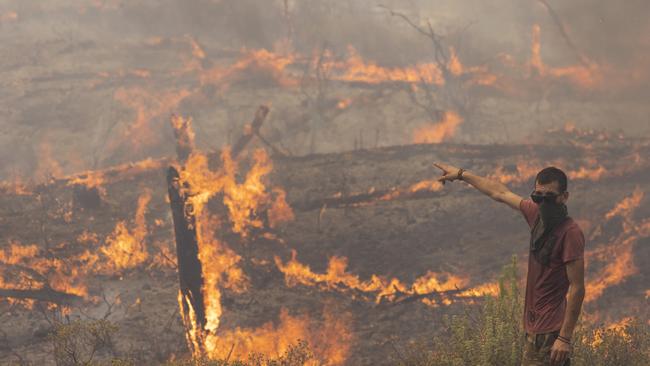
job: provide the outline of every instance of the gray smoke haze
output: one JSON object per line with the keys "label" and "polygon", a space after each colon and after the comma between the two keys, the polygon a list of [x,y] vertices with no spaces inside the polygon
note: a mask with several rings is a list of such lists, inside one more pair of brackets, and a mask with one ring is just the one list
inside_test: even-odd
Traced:
{"label": "gray smoke haze", "polygon": [[[650,2],[639,0],[622,2],[577,0],[572,2],[548,1],[563,23],[576,49],[570,47],[547,8],[538,0],[453,1],[227,0],[139,0],[67,0],[48,2],[0,1],[0,46],[4,57],[0,61],[0,128],[0,179],[30,179],[43,174],[63,175],[144,158],[171,155],[168,115],[175,112],[193,116],[202,147],[218,148],[230,141],[250,118],[257,104],[273,102],[272,115],[266,130],[270,139],[298,154],[350,150],[361,137],[377,146],[410,143],[415,128],[434,121],[412,104],[405,92],[379,86],[371,88],[329,84],[324,100],[332,105],[343,99],[363,100],[339,115],[323,114],[310,95],[321,95],[308,88],[281,91],[264,76],[221,90],[220,85],[202,86],[178,73],[191,53],[190,40],[196,41],[207,55],[201,61],[201,68],[236,64],[241,49],[264,49],[282,54],[291,52],[308,58],[325,49],[340,59],[347,57],[351,46],[366,61],[385,67],[402,67],[433,61],[432,42],[386,9],[402,13],[422,27],[429,23],[457,53],[464,66],[485,66],[492,70],[506,70],[501,60],[506,56],[523,66],[530,58],[533,25],[539,24],[543,63],[556,67],[579,65],[578,51],[611,76],[599,91],[580,92],[559,82],[539,85],[540,89],[506,95],[489,90],[467,91],[473,106],[450,141],[477,143],[525,142],[532,132],[573,123],[580,128],[619,129],[630,135],[647,135],[650,131],[646,101],[650,91],[645,61],[650,53]],[[141,110],[116,97],[116,92],[138,88],[150,92],[192,90],[192,95],[167,108],[160,107],[161,99],[147,100]],[[148,120],[154,140],[150,145],[133,149],[125,137],[140,117]]]}

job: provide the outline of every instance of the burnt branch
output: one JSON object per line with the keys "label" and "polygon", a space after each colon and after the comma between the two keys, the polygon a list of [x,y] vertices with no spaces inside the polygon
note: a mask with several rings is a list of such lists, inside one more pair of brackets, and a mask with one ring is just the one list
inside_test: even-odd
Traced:
{"label": "burnt branch", "polygon": [[258,134],[261,127],[270,110],[269,107],[262,105],[257,110],[253,121],[250,126],[233,146],[231,151],[231,155],[234,160],[243,150],[255,135]]}
{"label": "burnt branch", "polygon": [[79,296],[54,290],[48,287],[45,288],[32,290],[32,289],[27,290],[13,289],[0,289],[0,298],[4,297],[24,300],[29,299],[54,303],[62,305],[70,305],[77,302],[83,301],[83,298]]}

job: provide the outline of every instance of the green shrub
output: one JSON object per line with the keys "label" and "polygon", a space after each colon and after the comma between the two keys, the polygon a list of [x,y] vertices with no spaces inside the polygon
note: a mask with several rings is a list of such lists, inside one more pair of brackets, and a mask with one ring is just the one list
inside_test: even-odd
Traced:
{"label": "green shrub", "polygon": [[647,324],[642,323],[637,319],[632,319],[631,321],[619,328],[610,328],[604,327],[596,328],[582,327],[576,331],[574,338],[574,353],[572,357],[572,364],[577,365],[601,366],[620,365],[650,365],[650,330]]}
{"label": "green shrub", "polygon": [[[522,321],[523,308],[522,297],[519,289],[517,271],[516,256],[504,269],[499,279],[499,294],[495,296],[487,296],[480,310],[466,306],[463,314],[445,318],[445,331],[440,335],[435,336],[431,342],[422,341],[409,345],[404,352],[398,352],[396,364],[400,366],[512,366],[520,365],[524,336]],[[650,333],[648,325],[638,321],[634,321],[620,329],[610,329],[583,324],[579,326],[574,335],[574,345],[571,364],[575,366],[642,366],[650,365]]]}
{"label": "green shrub", "polygon": [[96,365],[98,362],[95,358],[103,353],[113,353],[113,344],[112,337],[117,330],[115,325],[106,320],[86,321],[79,320],[68,323],[63,323],[57,324],[49,338],[52,344],[54,360],[58,366]]}
{"label": "green shrub", "polygon": [[304,366],[306,362],[315,359],[307,343],[303,341],[299,341],[296,345],[292,345],[282,356],[276,359],[270,358],[262,354],[256,353],[250,354],[247,361],[238,361],[220,360],[192,359],[170,362],[164,366]]}

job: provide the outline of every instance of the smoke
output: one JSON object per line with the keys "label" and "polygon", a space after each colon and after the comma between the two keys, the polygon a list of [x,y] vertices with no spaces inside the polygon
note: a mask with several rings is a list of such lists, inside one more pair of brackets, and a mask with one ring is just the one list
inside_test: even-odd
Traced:
{"label": "smoke", "polygon": [[[325,54],[333,66],[357,55],[366,68],[407,68],[436,62],[436,50],[430,39],[412,27],[431,28],[467,69],[479,66],[497,81],[491,87],[467,88],[462,92],[471,105],[450,141],[484,143],[523,141],[534,131],[560,126],[570,121],[581,127],[610,129],[619,127],[634,135],[649,134],[645,101],[650,93],[645,61],[650,50],[649,3],[639,0],[620,3],[582,0],[563,2],[547,0],[554,13],[540,0],[451,1],[341,0],[67,0],[48,2],[0,1],[0,47],[6,56],[0,63],[1,100],[0,179],[34,179],[33,171],[39,171],[38,181],[48,169],[58,175],[173,154],[168,116],[174,112],[194,117],[199,147],[217,148],[229,143],[242,129],[257,104],[273,102],[273,111],[266,132],[272,142],[296,154],[350,150],[365,140],[365,147],[411,143],[416,129],[440,122],[431,117],[451,108],[443,103],[433,103],[427,112],[411,101],[401,86],[377,83],[371,88],[330,78],[331,68],[319,70],[312,59]],[[272,54],[268,59],[292,61],[273,72],[255,70],[261,64],[249,61],[243,68],[241,58],[257,50]],[[534,80],[529,71],[534,27],[539,29],[540,57],[547,71],[546,78]],[[583,89],[570,78],[596,81]],[[292,86],[274,84],[279,77],[293,79]],[[126,99],[120,96],[135,90],[143,97]],[[193,55],[192,47],[200,47],[203,57]],[[432,89],[433,99],[440,99],[441,90]],[[327,110],[345,100],[345,108]],[[162,96],[179,95],[169,104]],[[223,69],[230,74],[214,79]]]}

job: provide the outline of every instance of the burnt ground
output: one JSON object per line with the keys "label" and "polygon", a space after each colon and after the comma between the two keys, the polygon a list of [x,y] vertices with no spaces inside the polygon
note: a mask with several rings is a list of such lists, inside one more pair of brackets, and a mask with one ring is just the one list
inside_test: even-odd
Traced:
{"label": "burnt ground", "polygon": [[[295,219],[274,229],[264,229],[245,240],[232,233],[225,235],[230,246],[244,258],[243,269],[251,279],[251,288],[241,295],[224,289],[221,329],[256,328],[269,321],[277,322],[282,308],[295,316],[308,314],[316,328],[323,320],[324,308],[352,319],[346,324],[353,336],[347,364],[381,364],[394,354],[394,346],[428,336],[442,329],[442,316],[460,311],[459,305],[469,300],[456,299],[451,305],[428,306],[416,300],[399,302],[383,301],[378,304],[354,291],[303,286],[287,287],[273,260],[276,255],[288,262],[291,249],[296,249],[298,261],[310,265],[313,272],[324,273],[330,256],[343,256],[349,259],[348,271],[366,281],[373,273],[410,283],[428,271],[470,276],[469,287],[493,281],[514,253],[518,256],[524,274],[528,231],[520,214],[496,203],[461,184],[452,184],[424,198],[399,199],[311,210],[304,202],[334,197],[338,191],[350,196],[374,188],[407,187],[416,182],[433,178],[438,174],[429,164],[442,159],[488,175],[495,163],[535,157],[551,161],[564,156],[567,170],[581,165],[581,149],[568,146],[482,146],[444,144],[406,146],[295,158],[276,157],[267,187],[280,186],[286,190],[288,203],[294,208]],[[173,246],[171,217],[166,198],[163,168],[144,172],[129,179],[104,185],[107,190],[100,208],[89,209],[74,201],[74,190],[61,181],[40,188],[41,204],[32,196],[2,195],[2,241],[14,240],[43,246],[45,240],[55,247],[61,242],[61,257],[86,245],[75,240],[84,230],[98,234],[99,240],[93,248],[99,248],[118,220],[133,220],[137,198],[146,186],[153,191],[146,217],[149,234],[145,240],[151,258],[140,267],[112,275],[104,273],[88,278],[90,296],[101,297],[93,303],[87,299],[72,304],[71,318],[103,317],[119,293],[120,302],[112,307],[108,318],[120,326],[117,348],[119,352],[152,362],[187,353],[176,300],[177,280],[174,269],[150,264],[161,246]],[[634,151],[647,154],[647,143],[619,140],[615,152],[607,146],[590,148],[588,153],[612,157],[601,162],[610,171],[598,180],[574,179],[571,183],[570,214],[582,224],[588,241],[588,282],[598,283],[602,266],[616,265],[618,249],[603,261],[594,252],[619,245],[623,229],[621,219],[604,220],[606,213],[634,190],[648,185],[647,159],[631,165],[629,160],[619,159]],[[585,305],[585,311],[598,321],[609,322],[633,315],[648,319],[646,294],[648,250],[647,231],[633,245],[633,260],[620,265],[638,267],[638,272],[606,288],[601,297]],[[40,364],[51,358],[45,336],[49,328],[46,316],[56,312],[4,305],[2,328],[7,340],[3,358],[15,359],[17,354]],[[650,216],[645,197],[632,217],[638,226]],[[531,178],[513,186],[514,191],[525,196],[532,185]],[[261,234],[274,233],[281,241]],[[615,170],[627,169],[624,178]],[[67,222],[61,213],[72,212]],[[246,173],[246,163],[239,174]]]}
{"label": "burnt ground", "polygon": [[[307,2],[296,2],[294,49],[277,46],[286,31],[281,9],[252,1],[164,1],[67,1],[38,4],[10,0],[0,3],[0,127],[0,179],[8,181],[0,186],[0,250],[8,250],[11,241],[38,246],[40,259],[70,258],[85,249],[98,254],[119,220],[132,227],[138,198],[146,188],[153,192],[146,214],[148,260],[134,269],[115,271],[85,269],[88,295],[69,304],[71,319],[106,317],[120,326],[116,350],[150,364],[188,353],[178,312],[176,271],[167,260],[153,260],[163,247],[173,252],[171,217],[166,199],[164,163],[159,167],[101,185],[105,192],[98,208],[82,201],[63,177],[86,170],[97,170],[150,157],[164,159],[175,155],[170,113],[193,117],[198,149],[213,151],[235,141],[259,104],[271,104],[271,113],[260,131],[267,140],[291,156],[273,156],[274,169],[266,185],[284,188],[296,218],[272,230],[265,228],[246,241],[228,232],[228,244],[244,257],[243,267],[253,280],[251,289],[241,295],[224,290],[221,330],[260,325],[277,319],[281,308],[311,317],[314,329],[325,324],[324,309],[331,309],[345,319],[353,336],[348,364],[379,364],[393,351],[392,336],[399,344],[440,331],[441,316],[459,311],[462,298],[447,306],[430,307],[418,301],[375,303],[357,292],[303,286],[287,287],[273,260],[277,254],[286,262],[295,248],[298,260],[322,274],[331,255],[349,258],[348,271],[367,280],[373,273],[410,283],[428,271],[467,275],[472,286],[492,281],[514,253],[525,273],[527,230],[520,216],[458,183],[424,196],[323,208],[323,200],[410,185],[437,176],[430,163],[443,160],[485,174],[517,174],[517,166],[527,162],[534,169],[553,163],[579,175],[579,169],[606,168],[601,177],[571,179],[570,215],[579,220],[588,238],[589,282],[595,284],[629,271],[621,281],[607,286],[601,296],[584,307],[594,321],[611,322],[633,314],[648,320],[648,230],[641,230],[648,221],[648,111],[645,63],[647,42],[629,35],[647,34],[624,12],[595,17],[575,3],[557,8],[563,16],[579,8],[579,16],[565,18],[575,42],[604,66],[635,80],[611,78],[598,87],[579,87],[564,79],[533,79],[529,66],[532,22],[541,23],[542,59],[550,66],[570,66],[577,62],[543,9],[519,9],[502,0],[499,15],[472,25],[491,29],[483,35],[453,33],[458,24],[473,24],[472,16],[456,18],[447,13],[460,4],[418,13],[449,33],[464,66],[486,65],[508,88],[468,87],[461,90],[468,103],[464,122],[439,145],[412,145],[415,129],[432,124],[431,116],[408,96],[414,85],[387,80],[371,82],[333,80],[317,83],[313,57],[326,43],[338,61],[350,58],[349,45],[369,64],[398,68],[433,60],[431,45],[403,23],[362,2],[347,2],[342,11],[326,1],[327,13]],[[0,315],[0,361],[32,360],[35,364],[53,363],[46,337],[58,312],[38,303],[30,309],[2,300]],[[279,73],[272,62],[247,59],[250,50],[270,50],[278,58],[295,51],[296,61]],[[606,214],[637,189],[647,194],[629,215],[605,220]],[[533,176],[508,184],[520,195],[529,194]],[[30,184],[31,194],[17,195],[8,187],[17,181]],[[25,274],[1,265],[5,282]],[[97,234],[97,243],[79,240],[83,231]],[[632,258],[620,243],[630,239]],[[56,269],[38,269],[51,279]],[[506,54],[515,66],[497,61]],[[643,11],[631,11],[644,25]],[[625,17],[625,27],[618,27],[617,16]],[[270,231],[283,242],[261,235]],[[513,26],[507,32],[494,22]],[[77,265],[66,261],[65,272]],[[244,59],[246,67],[232,68]],[[436,108],[450,108],[442,102]]]}

